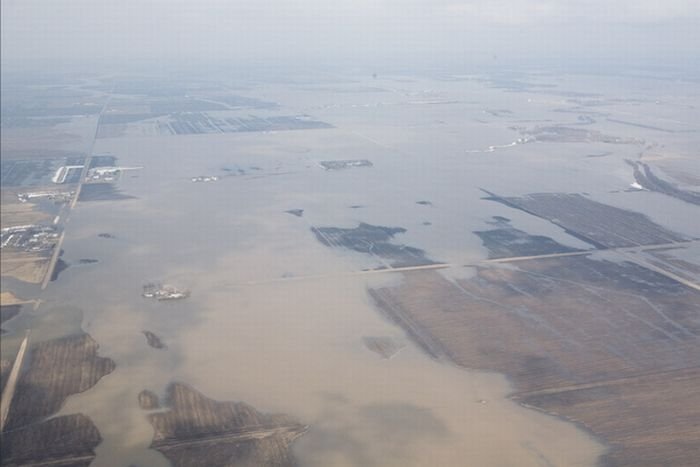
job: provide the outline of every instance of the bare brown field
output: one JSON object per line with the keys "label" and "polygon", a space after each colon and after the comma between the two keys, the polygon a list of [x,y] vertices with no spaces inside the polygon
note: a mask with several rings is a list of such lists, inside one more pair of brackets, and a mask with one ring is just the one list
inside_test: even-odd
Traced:
{"label": "bare brown field", "polygon": [[[700,401],[697,394],[691,394],[693,383],[697,384],[700,358],[700,293],[671,279],[632,263],[591,260],[584,255],[517,262],[517,267],[478,268],[476,277],[450,282],[434,271],[418,271],[405,274],[405,283],[398,287],[369,290],[380,309],[434,357],[448,359],[467,368],[495,370],[510,376],[515,388],[514,398],[526,404],[580,423],[612,446],[607,464],[618,466],[665,465],[659,459],[674,459],[673,465],[692,465],[700,456],[700,443],[690,444],[691,439],[700,439]],[[654,457],[644,455],[653,451]]]}
{"label": "bare brown field", "polygon": [[537,407],[550,413],[560,414],[583,423],[596,433],[603,433],[613,450],[604,457],[604,466],[696,466],[700,455],[700,423],[700,390],[700,367],[641,376],[539,392],[516,394],[515,399],[527,405]]}
{"label": "bare brown field", "polygon": [[0,306],[7,306],[20,305],[33,302],[31,300],[25,300],[18,297],[11,292],[7,291],[2,291],[4,292],[0,292]]}
{"label": "bare brown field", "polygon": [[[290,448],[291,443],[308,429],[285,415],[260,413],[247,404],[239,402],[218,402],[208,398],[183,383],[173,383],[168,387],[165,404],[170,410],[149,415],[149,419],[154,428],[153,448],[161,452],[171,461],[173,466],[202,467],[215,465],[220,466],[291,466],[296,464]],[[160,405],[153,392],[143,391],[139,398],[143,408],[154,408]]]}
{"label": "bare brown field", "polygon": [[49,264],[49,258],[39,255],[23,252],[3,252],[3,256],[0,262],[0,275],[14,278],[21,281],[36,284],[41,283],[47,271]]}
{"label": "bare brown field", "polygon": [[89,418],[81,414],[73,414],[65,416],[56,417],[39,424],[29,426],[22,430],[3,433],[3,456],[1,466],[30,466],[87,467],[95,457],[94,448],[102,441],[98,431]]}
{"label": "bare brown field", "polygon": [[32,203],[11,202],[7,202],[3,198],[2,205],[2,214],[0,217],[0,227],[3,228],[22,225],[36,224],[50,220],[51,216],[48,214],[39,210]]}
{"label": "bare brown field", "polygon": [[80,414],[75,414],[44,420],[58,411],[68,396],[85,391],[95,385],[100,379],[114,370],[113,360],[97,356],[98,345],[87,333],[75,336],[38,343],[33,347],[24,371],[20,376],[3,435],[3,454],[2,465],[88,465],[94,457],[94,448],[101,440],[98,431],[88,418]]}

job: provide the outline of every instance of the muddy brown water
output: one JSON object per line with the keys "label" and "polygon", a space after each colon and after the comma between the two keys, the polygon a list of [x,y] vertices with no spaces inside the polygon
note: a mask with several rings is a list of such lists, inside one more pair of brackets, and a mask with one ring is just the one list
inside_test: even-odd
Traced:
{"label": "muddy brown water", "polygon": [[[401,330],[384,320],[369,300],[366,288],[401,280],[400,274],[347,275],[355,271],[380,266],[374,258],[344,250],[330,249],[318,242],[310,231],[311,223],[326,219],[323,225],[349,226],[361,220],[356,211],[345,208],[357,201],[357,194],[333,192],[322,176],[333,175],[286,160],[282,162],[301,172],[272,179],[226,179],[207,185],[190,183],[188,175],[200,171],[183,167],[171,175],[168,160],[184,141],[156,138],[142,140],[129,151],[129,160],[148,157],[152,160],[137,180],[126,180],[122,188],[139,199],[109,203],[108,213],[96,203],[79,204],[70,222],[74,235],[65,247],[67,260],[74,256],[99,258],[101,267],[88,277],[77,268],[65,270],[55,294],[84,311],[83,327],[101,344],[100,352],[114,359],[118,368],[89,392],[71,397],[61,413],[80,410],[93,420],[104,438],[94,465],[112,465],[117,460],[143,465],[167,465],[157,452],[148,449],[153,431],[138,404],[138,393],[145,388],[162,394],[169,381],[184,381],[214,400],[242,400],[262,411],[286,413],[311,426],[310,431],[293,445],[301,465],[459,465],[466,458],[482,465],[539,465],[543,457],[556,464],[593,466],[603,446],[569,423],[523,408],[506,399],[511,388],[503,376],[461,369],[448,363],[433,361],[409,342]],[[175,302],[146,301],[139,296],[142,282],[159,280],[192,290],[191,298]],[[391,336],[409,345],[388,361],[367,350],[362,338],[373,335]],[[310,175],[340,212],[328,220],[326,202],[310,193],[295,193]],[[141,330],[149,329],[170,343],[168,352],[156,352],[145,344]],[[236,137],[219,138],[223,161],[236,158]],[[102,151],[122,152],[124,141],[103,141]],[[303,204],[305,218],[284,215],[285,208]],[[104,229],[122,241],[107,242],[96,235]],[[419,206],[407,199],[405,210],[423,216]],[[374,207],[374,219],[389,211],[390,205]],[[346,172],[360,184],[366,174]],[[401,224],[398,218],[386,225],[404,226],[411,213]]]}
{"label": "muddy brown water", "polygon": [[[594,465],[606,448],[574,424],[522,407],[507,399],[511,387],[503,375],[460,368],[425,356],[396,326],[386,321],[372,303],[366,290],[402,281],[400,273],[353,274],[383,264],[369,255],[324,246],[313,237],[311,226],[354,228],[361,223],[406,228],[395,242],[424,250],[430,259],[459,265],[483,259],[488,255],[474,231],[486,229],[493,215],[511,218],[512,226],[533,235],[544,235],[572,249],[589,247],[545,221],[483,199],[480,187],[513,196],[539,191],[566,192],[587,191],[607,203],[612,189],[627,187],[631,180],[622,158],[637,149],[621,147],[617,158],[586,159],[582,174],[577,171],[585,155],[605,145],[525,145],[485,154],[465,153],[469,150],[507,144],[518,137],[502,123],[485,125],[474,121],[481,108],[469,103],[447,106],[377,104],[386,100],[402,102],[401,93],[342,96],[298,90],[266,90],[283,97],[294,106],[338,127],[333,129],[241,134],[177,136],[141,136],[135,130],[120,138],[98,140],[95,152],[117,155],[120,164],[144,166],[135,176],[121,177],[119,190],[134,199],[82,202],[72,212],[64,246],[66,262],[93,257],[100,262],[90,268],[69,268],[42,294],[42,307],[16,322],[40,328],[50,326],[54,311],[78,320],[100,346],[99,354],[114,359],[117,369],[86,392],[69,398],[60,413],[82,412],[92,418],[103,438],[94,465],[169,465],[163,456],[148,448],[154,432],[137,400],[144,388],[162,396],[169,382],[183,381],[210,398],[222,401],[245,401],[261,411],[286,413],[311,427],[293,448],[302,466],[432,465]],[[652,218],[683,234],[697,235],[684,207],[669,215],[670,201],[646,192],[639,199],[649,207]],[[565,118],[541,102],[525,108],[526,95],[504,97],[501,90],[481,89],[480,99],[510,102],[522,116]],[[158,281],[191,290],[190,298],[165,303],[141,298],[143,283]],[[383,359],[363,345],[365,336],[387,336],[406,345],[392,359]],[[192,183],[189,178],[202,174],[225,174],[221,167],[260,167],[248,176],[222,177],[214,183]],[[368,159],[374,166],[333,172],[318,167],[319,160]],[[150,348],[141,332],[147,328],[169,344],[167,351]],[[457,84],[429,82],[460,98],[467,92]],[[639,206],[629,193],[614,199],[619,207]],[[350,107],[354,99],[369,99],[374,107]],[[469,269],[453,268],[446,275],[469,275]],[[434,206],[428,211],[414,200],[430,199]],[[373,108],[373,126],[365,123],[367,108]],[[290,209],[303,209],[304,217],[286,215]],[[103,231],[114,235],[113,240],[98,237]],[[451,121],[444,127],[436,119]]]}

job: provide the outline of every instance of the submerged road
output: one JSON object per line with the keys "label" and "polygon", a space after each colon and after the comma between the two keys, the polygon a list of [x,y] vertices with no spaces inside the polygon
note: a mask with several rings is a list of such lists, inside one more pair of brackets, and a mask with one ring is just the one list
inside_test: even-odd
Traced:
{"label": "submerged road", "polygon": [[445,263],[436,263],[434,264],[394,268],[390,267],[386,268],[345,272],[347,273],[309,275],[303,276],[280,277],[273,279],[268,279],[256,281],[249,281],[231,284],[235,286],[244,285],[260,285],[278,282],[297,281],[319,279],[330,277],[340,277],[362,275],[387,273],[406,272],[421,270],[428,270],[443,269],[452,267],[453,265]]}
{"label": "submerged road", "polygon": [[29,336],[29,330],[21,344],[1,397],[0,404],[0,434],[4,429],[5,423],[8,415],[16,387],[16,385],[24,357],[28,342]]}
{"label": "submerged road", "polygon": [[339,277],[376,274],[409,272],[413,271],[446,269],[456,267],[466,268],[471,267],[487,267],[492,264],[508,263],[524,261],[588,255],[603,252],[617,253],[627,261],[634,262],[646,268],[663,275],[691,288],[700,291],[700,284],[695,283],[647,262],[633,253],[682,246],[700,242],[700,240],[685,241],[641,246],[585,250],[570,252],[548,254],[487,259],[471,264],[461,264],[437,263],[425,265],[402,267],[390,267],[333,274],[325,274],[285,277],[255,281],[248,281],[227,285],[240,286],[260,285],[281,282],[320,279],[328,277]]}

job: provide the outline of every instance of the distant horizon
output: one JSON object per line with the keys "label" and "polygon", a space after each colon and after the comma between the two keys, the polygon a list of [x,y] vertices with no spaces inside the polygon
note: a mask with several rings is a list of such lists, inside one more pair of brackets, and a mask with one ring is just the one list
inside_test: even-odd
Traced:
{"label": "distant horizon", "polygon": [[376,63],[346,60],[316,62],[312,63],[295,61],[283,62],[261,58],[254,60],[226,60],[194,59],[187,60],[165,59],[155,61],[148,59],[123,61],[119,60],[73,59],[56,58],[50,59],[0,59],[0,73],[4,76],[18,73],[43,74],[49,75],[69,73],[121,74],[125,75],[146,73],[156,76],[173,72],[182,73],[186,75],[215,72],[231,73],[232,75],[261,76],[277,73],[289,73],[291,77],[311,73],[338,73],[356,75],[374,75],[446,74],[521,73],[551,72],[611,76],[625,76],[645,74],[667,74],[675,78],[695,80],[700,79],[700,57],[679,61],[672,58],[665,60],[629,60],[622,62],[612,59],[581,59],[566,61],[551,59],[502,59],[497,57],[463,60],[430,60],[407,62],[380,61]]}

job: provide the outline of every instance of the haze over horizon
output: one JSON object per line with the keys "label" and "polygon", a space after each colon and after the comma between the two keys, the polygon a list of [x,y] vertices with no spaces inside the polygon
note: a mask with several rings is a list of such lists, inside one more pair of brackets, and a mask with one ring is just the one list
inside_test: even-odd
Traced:
{"label": "haze over horizon", "polygon": [[157,64],[181,60],[255,62],[312,66],[339,63],[366,65],[389,63],[485,63],[574,64],[578,62],[637,66],[659,63],[691,68],[698,65],[700,2],[689,0],[619,0],[614,2],[570,0],[486,0],[331,1],[309,0],[262,2],[249,0],[229,2],[215,0],[166,2],[161,0],[89,1],[5,0],[2,4],[2,59],[7,65],[49,60],[55,63],[80,60],[146,62]]}
{"label": "haze over horizon", "polygon": [[700,0],[1,0],[0,211],[0,466],[149,467],[389,467],[696,466],[700,449]]}

